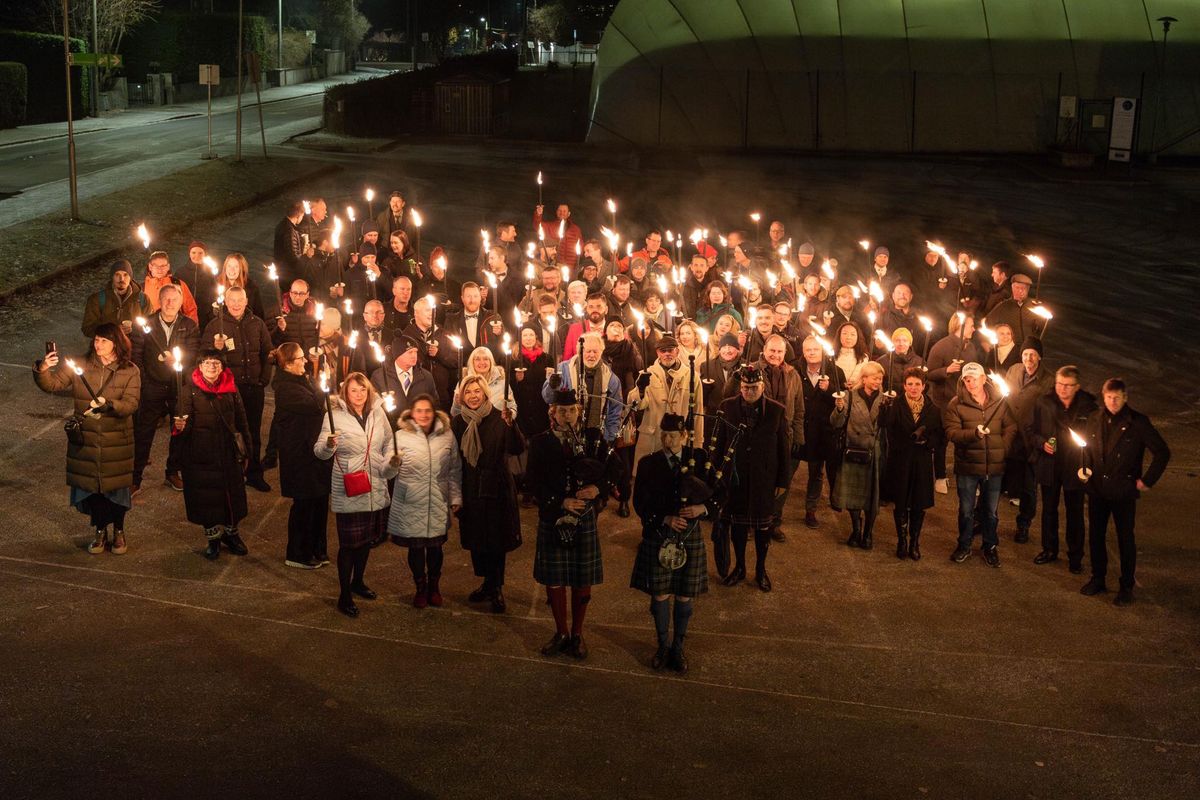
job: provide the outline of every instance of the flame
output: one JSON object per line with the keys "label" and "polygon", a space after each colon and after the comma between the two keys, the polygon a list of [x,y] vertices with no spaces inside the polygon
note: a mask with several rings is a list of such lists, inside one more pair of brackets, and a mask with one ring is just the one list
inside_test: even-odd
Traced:
{"label": "flame", "polygon": [[1045,305],[1038,305],[1031,308],[1031,313],[1048,321],[1053,320],[1053,314]]}
{"label": "flame", "polygon": [[65,362],[69,369],[70,369],[77,375],[82,375],[83,373],[82,368],[78,367],[75,362],[71,359],[66,359]]}
{"label": "flame", "polygon": [[217,299],[218,304],[223,305],[224,301],[225,290],[225,286],[218,284],[217,289],[218,294]]}
{"label": "flame", "polygon": [[606,203],[608,210],[611,214],[615,214],[617,209],[616,205],[613,199],[609,198]]}
{"label": "flame", "polygon": [[144,333],[150,333],[150,328],[147,324],[147,320],[143,317],[139,316],[135,318],[135,323],[142,329]]}
{"label": "flame", "polygon": [[722,235],[718,237],[718,239],[720,244],[722,248],[728,248],[728,239]]}
{"label": "flame", "polygon": [[700,327],[696,329],[699,336],[700,336],[701,342],[704,346],[708,346],[710,333],[706,328]]}
{"label": "flame", "polygon": [[202,262],[210,271],[213,276],[217,276],[220,271],[219,267],[214,259],[210,256],[207,255],[203,257]]}
{"label": "flame", "polygon": [[827,332],[827,328],[820,323],[816,322],[815,317],[810,317],[809,320],[810,327],[819,334],[818,338],[825,335]]}
{"label": "flame", "polygon": [[644,316],[641,312],[636,309],[631,309],[636,322],[636,326],[639,331],[642,331],[644,327]]}
{"label": "flame", "polygon": [[560,242],[565,236],[565,230],[566,220],[562,219],[559,223],[558,230],[558,238]]}
{"label": "flame", "polygon": [[536,182],[539,186],[543,185],[543,176],[541,171],[538,171],[536,178]]}
{"label": "flame", "polygon": [[822,262],[821,270],[825,277],[831,281],[836,280],[836,274],[830,261],[827,259]]}
{"label": "flame", "polygon": [[1033,254],[1029,254],[1024,257],[1034,266],[1040,270],[1044,268],[1045,264],[1043,257]]}
{"label": "flame", "polygon": [[557,325],[557,316],[551,316],[547,321],[547,326],[551,334],[555,333]]}
{"label": "flame", "polygon": [[979,330],[980,334],[984,336],[992,345],[996,345],[998,342],[998,337],[995,331],[988,328],[985,322],[980,325]]}
{"label": "flame", "polygon": [[422,227],[423,221],[421,215],[416,208],[411,208],[411,217],[414,225],[418,228]]}
{"label": "flame", "polygon": [[632,242],[628,242],[626,248],[626,252],[628,258],[632,255],[632,250],[633,246]]}
{"label": "flame", "polygon": [[340,246],[340,237],[344,226],[340,217],[335,214],[331,240],[331,244],[336,251]]}
{"label": "flame", "polygon": [[367,270],[367,275],[369,282],[374,283],[377,279],[377,275],[375,271],[371,270]]}
{"label": "flame", "polygon": [[674,299],[666,304],[666,307],[671,316],[675,317],[676,305]]}
{"label": "flame", "polygon": [[306,216],[311,215],[311,206],[308,200],[302,200],[303,211]]}
{"label": "flame", "polygon": [[667,283],[665,276],[660,275],[656,277],[656,282],[659,292],[665,296],[668,292]]}
{"label": "flame", "polygon": [[878,343],[890,353],[894,351],[895,347],[893,343],[883,330],[877,329],[873,332]]}
{"label": "flame", "polygon": [[397,408],[394,393],[394,391],[389,391],[383,395],[383,401],[386,412],[393,413]]}
{"label": "flame", "polygon": [[463,341],[461,337],[457,335],[450,335],[449,338],[453,346],[457,349],[461,350],[463,346]]}
{"label": "flame", "polygon": [[933,325],[932,319],[928,316],[922,315],[918,316],[918,320],[923,328],[927,333],[932,331]]}
{"label": "flame", "polygon": [[481,229],[480,233],[485,249],[489,246],[490,241],[490,237],[488,233],[485,229]]}
{"label": "flame", "polygon": [[665,233],[667,242],[673,244],[675,239],[674,235],[669,228]]}
{"label": "flame", "polygon": [[526,275],[526,280],[532,282],[535,276],[535,268],[532,262],[527,262]]}
{"label": "flame", "polygon": [[150,235],[145,224],[141,222],[136,229],[136,234],[141,240],[145,248],[148,249],[150,245]]}
{"label": "flame", "polygon": [[369,345],[374,355],[378,362],[383,363],[385,360],[385,355],[381,346],[376,341],[370,341]]}
{"label": "flame", "polygon": [[278,281],[278,275],[276,265],[272,263],[267,265],[268,275],[269,279],[277,283]]}
{"label": "flame", "polygon": [[320,389],[324,394],[329,394],[330,390],[327,372],[321,371],[319,378],[319,383]]}
{"label": "flame", "polygon": [[689,237],[690,240],[695,247],[703,237],[703,231],[699,228],[695,228],[692,232]]}
{"label": "flame", "polygon": [[371,188],[367,188],[365,192],[365,198],[368,203],[372,201],[375,195],[375,191]]}
{"label": "flame", "polygon": [[346,214],[350,222],[355,222],[355,209],[351,206],[346,206]]}
{"label": "flame", "polygon": [[448,267],[448,263],[447,258],[443,255],[439,255],[434,261],[435,265],[444,271],[446,271]]}
{"label": "flame", "polygon": [[798,313],[803,312],[806,308],[807,303],[806,299],[803,295],[799,295],[797,299],[795,311]]}
{"label": "flame", "polygon": [[315,304],[315,317],[317,321],[322,321],[323,319],[325,308],[324,304],[319,302]]}
{"label": "flame", "polygon": [[485,270],[484,273],[487,281],[491,289],[496,289],[498,284],[495,274],[493,272]]}
{"label": "flame", "polygon": [[172,353],[173,367],[176,372],[182,372],[182,356],[180,347],[176,346],[172,348]]}
{"label": "flame", "polygon": [[756,326],[758,315],[758,311],[757,306],[751,306],[749,309],[749,325],[751,329],[756,328]]}
{"label": "flame", "polygon": [[787,260],[781,260],[781,264],[783,267],[784,271],[788,276],[790,280],[796,280],[797,274],[793,268]]}
{"label": "flame", "polygon": [[751,220],[757,223],[761,220],[761,213],[756,211],[757,212],[752,212],[749,216]]}
{"label": "flame", "polygon": [[832,358],[835,354],[835,350],[831,342],[822,336],[817,336],[816,338],[828,356]]}
{"label": "flame", "polygon": [[543,227],[539,225],[537,233],[537,237],[539,241],[544,243],[545,239],[545,232]]}
{"label": "flame", "polygon": [[732,271],[728,270],[722,273],[724,281],[727,285],[732,286],[733,281],[732,276]]}
{"label": "flame", "polygon": [[574,248],[576,256],[581,255],[582,251],[582,247],[580,241],[577,240],[575,244],[575,248]]}
{"label": "flame", "polygon": [[570,283],[570,270],[568,266],[564,266],[560,268],[560,275],[561,273],[563,283]]}
{"label": "flame", "polygon": [[513,316],[515,324],[518,330],[520,329],[523,324],[522,313],[519,308],[514,307],[513,312]]}
{"label": "flame", "polygon": [[1087,441],[1072,428],[1068,428],[1069,435],[1073,441],[1078,447],[1083,448],[1087,446]]}
{"label": "flame", "polygon": [[510,354],[511,348],[511,337],[509,333],[505,332],[502,338],[501,350],[506,356]]}
{"label": "flame", "polygon": [[871,242],[865,239],[858,242],[859,246],[865,251],[869,250]]}
{"label": "flame", "polygon": [[867,314],[868,319],[871,326],[874,326],[877,316],[874,310],[869,310]]}
{"label": "flame", "polygon": [[436,300],[433,294],[426,294],[422,299],[424,300],[427,308],[432,312],[436,307]]}
{"label": "flame", "polygon": [[1003,398],[1007,398],[1010,394],[1010,388],[1004,379],[997,372],[992,372],[988,374],[989,380],[999,389]]}
{"label": "flame", "polygon": [[352,349],[356,349],[358,341],[359,333],[357,330],[351,332],[348,342],[348,346]]}
{"label": "flame", "polygon": [[857,300],[861,297],[862,292],[860,291],[859,287],[855,286],[850,286],[851,292],[854,299]]}
{"label": "flame", "polygon": [[767,270],[766,275],[770,289],[775,289],[778,282],[776,274],[769,270]]}
{"label": "flame", "polygon": [[884,300],[884,295],[881,285],[875,280],[871,280],[869,288],[869,293],[871,297],[881,304]]}
{"label": "flame", "polygon": [[576,317],[583,317],[584,313],[584,306],[578,303],[573,303],[573,310]]}
{"label": "flame", "polygon": [[783,244],[779,246],[777,251],[779,256],[783,257],[787,257],[789,245]]}

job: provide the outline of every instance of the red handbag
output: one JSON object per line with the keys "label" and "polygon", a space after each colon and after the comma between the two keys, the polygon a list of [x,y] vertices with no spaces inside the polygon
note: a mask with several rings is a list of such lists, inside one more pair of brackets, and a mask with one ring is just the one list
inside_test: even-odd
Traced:
{"label": "red handbag", "polygon": [[345,493],[346,497],[354,497],[371,492],[371,485],[369,476],[367,472],[361,470],[343,474],[343,480]]}

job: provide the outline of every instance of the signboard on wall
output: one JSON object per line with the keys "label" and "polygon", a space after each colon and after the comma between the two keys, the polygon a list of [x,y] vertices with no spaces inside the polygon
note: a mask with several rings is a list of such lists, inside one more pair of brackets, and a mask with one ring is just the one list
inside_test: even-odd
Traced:
{"label": "signboard on wall", "polygon": [[1112,122],[1110,131],[1109,152],[1108,157],[1110,161],[1129,162],[1131,155],[1137,118],[1137,100],[1134,98],[1116,97],[1113,102]]}

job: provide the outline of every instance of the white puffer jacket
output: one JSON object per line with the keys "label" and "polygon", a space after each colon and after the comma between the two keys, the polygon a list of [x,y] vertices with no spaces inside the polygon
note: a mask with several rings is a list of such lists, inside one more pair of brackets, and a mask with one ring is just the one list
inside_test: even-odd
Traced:
{"label": "white puffer jacket", "polygon": [[[333,397],[333,418],[335,429],[339,436],[336,450],[329,449],[326,444],[330,431],[329,415],[324,416],[321,432],[313,447],[314,454],[322,460],[333,459],[330,506],[335,513],[366,512],[386,508],[390,500],[386,481],[395,474],[389,463],[394,452],[391,427],[381,400],[377,401],[368,416],[365,430],[341,402],[340,398]],[[354,497],[346,497],[343,474],[366,470],[370,479],[371,491]]]}
{"label": "white puffer jacket", "polygon": [[451,430],[449,417],[443,412],[437,412],[432,431],[428,436],[412,421],[411,410],[406,410],[400,417],[397,434],[401,465],[397,475],[387,529],[389,534],[409,538],[433,538],[446,534],[450,526],[449,505],[462,505],[462,470],[458,444]]}

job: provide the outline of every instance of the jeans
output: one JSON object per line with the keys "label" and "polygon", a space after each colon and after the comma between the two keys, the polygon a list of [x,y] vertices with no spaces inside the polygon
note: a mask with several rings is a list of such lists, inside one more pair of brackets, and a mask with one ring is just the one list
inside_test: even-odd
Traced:
{"label": "jeans", "polygon": [[983,547],[995,547],[998,543],[997,529],[998,525],[998,506],[1002,483],[1002,475],[984,476],[961,475],[956,473],[956,483],[959,500],[958,523],[959,532],[958,543],[959,548],[970,549],[973,537],[973,524],[977,492],[981,501],[986,500],[983,534]]}

